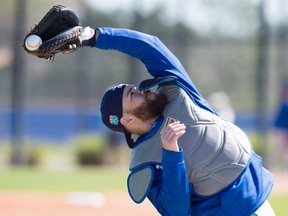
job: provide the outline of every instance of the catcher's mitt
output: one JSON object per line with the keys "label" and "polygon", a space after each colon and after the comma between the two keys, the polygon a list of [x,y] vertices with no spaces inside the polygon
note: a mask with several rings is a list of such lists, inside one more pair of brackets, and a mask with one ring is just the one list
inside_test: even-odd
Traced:
{"label": "catcher's mitt", "polygon": [[78,16],[75,12],[71,10],[67,7],[62,5],[57,5],[52,7],[42,19],[25,37],[23,45],[25,51],[40,58],[44,58],[52,61],[57,53],[65,51],[70,44],[79,44],[78,39],[83,30],[83,28],[80,23]]}

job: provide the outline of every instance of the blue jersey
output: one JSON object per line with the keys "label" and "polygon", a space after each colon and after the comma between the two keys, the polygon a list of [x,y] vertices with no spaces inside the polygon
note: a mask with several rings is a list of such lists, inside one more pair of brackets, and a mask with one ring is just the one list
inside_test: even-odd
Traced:
{"label": "blue jersey", "polygon": [[[205,196],[196,193],[193,185],[189,180],[189,176],[187,176],[187,169],[184,156],[183,149],[179,152],[171,152],[161,148],[161,162],[156,161],[150,163],[149,161],[144,163],[148,168],[143,173],[147,176],[151,176],[151,182],[142,180],[147,187],[143,189],[143,193],[136,199],[132,198],[135,202],[140,203],[147,196],[152,203],[161,215],[241,215],[250,215],[257,210],[268,197],[273,185],[273,175],[262,167],[261,158],[253,152],[249,161],[243,170],[235,180],[220,191],[216,193]],[[214,115],[217,115],[213,109],[200,94],[195,87],[192,81],[179,61],[160,40],[156,37],[138,32],[125,29],[99,28],[100,34],[97,40],[95,47],[107,50],[115,50],[127,54],[140,60],[146,66],[147,70],[154,78],[158,79],[154,84],[161,84],[163,77],[176,78],[172,83],[184,90],[194,104]],[[161,125],[163,120],[160,117],[157,121],[151,131],[138,139],[137,145],[141,145],[154,134],[160,128],[156,125]],[[138,167],[132,169],[136,174]],[[131,194],[128,186],[129,193]]]}

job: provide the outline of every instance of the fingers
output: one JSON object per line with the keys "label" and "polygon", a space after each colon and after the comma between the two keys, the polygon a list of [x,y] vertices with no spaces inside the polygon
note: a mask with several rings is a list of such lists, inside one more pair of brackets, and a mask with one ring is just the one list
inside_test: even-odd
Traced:
{"label": "fingers", "polygon": [[186,130],[186,126],[178,121],[168,124],[167,126],[163,131],[161,134],[161,139],[163,148],[174,151],[179,151],[178,143],[177,141],[181,136],[185,134]]}
{"label": "fingers", "polygon": [[163,131],[162,136],[166,138],[165,139],[169,140],[173,138],[178,138],[184,134],[185,132],[186,126],[183,124],[179,122],[174,122],[167,125],[167,126],[165,130]]}

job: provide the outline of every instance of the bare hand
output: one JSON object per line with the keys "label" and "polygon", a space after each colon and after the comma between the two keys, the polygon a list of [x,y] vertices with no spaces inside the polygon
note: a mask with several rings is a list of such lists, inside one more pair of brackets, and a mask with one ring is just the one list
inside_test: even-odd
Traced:
{"label": "bare hand", "polygon": [[186,126],[178,121],[166,125],[168,126],[162,131],[161,136],[162,145],[164,149],[172,151],[179,151],[178,140],[186,131]]}

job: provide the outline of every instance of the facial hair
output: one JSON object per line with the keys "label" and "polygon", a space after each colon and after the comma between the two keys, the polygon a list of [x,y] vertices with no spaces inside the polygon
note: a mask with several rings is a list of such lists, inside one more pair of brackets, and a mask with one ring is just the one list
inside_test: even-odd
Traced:
{"label": "facial hair", "polygon": [[137,117],[144,121],[145,121],[156,118],[162,115],[162,113],[164,109],[168,102],[167,96],[163,94],[156,94],[152,96],[154,97],[149,98],[149,95],[150,91],[145,91],[144,96],[145,101],[135,109],[130,113]]}

